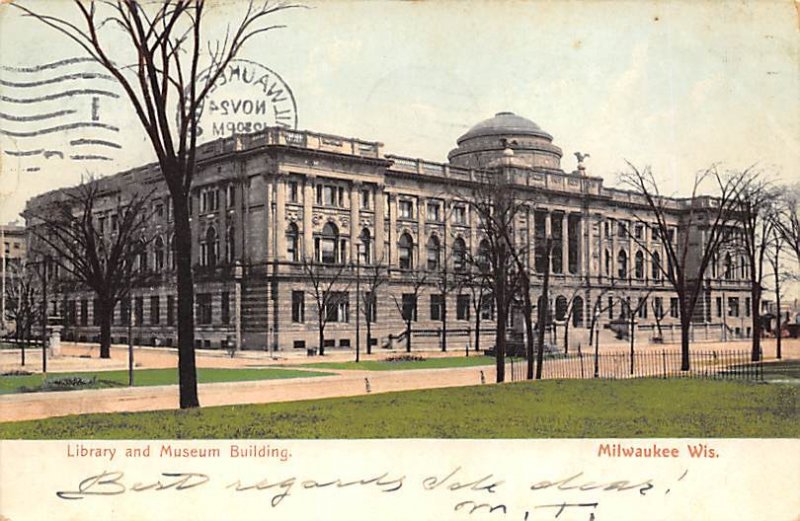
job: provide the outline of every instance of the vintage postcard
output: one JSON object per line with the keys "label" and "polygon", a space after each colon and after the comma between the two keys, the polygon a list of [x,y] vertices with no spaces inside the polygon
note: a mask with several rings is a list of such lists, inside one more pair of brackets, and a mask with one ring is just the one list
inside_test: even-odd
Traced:
{"label": "vintage postcard", "polygon": [[413,520],[489,521],[800,520],[800,210],[800,11],[796,2],[566,1],[0,0],[0,234],[3,243],[0,324],[0,520],[148,519]]}

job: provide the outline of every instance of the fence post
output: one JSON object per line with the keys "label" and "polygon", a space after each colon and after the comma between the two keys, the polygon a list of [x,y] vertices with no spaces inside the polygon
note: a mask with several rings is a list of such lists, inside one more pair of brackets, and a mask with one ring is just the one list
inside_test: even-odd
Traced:
{"label": "fence post", "polygon": [[581,379],[584,379],[584,365],[582,353],[579,352],[580,371],[580,375]]}
{"label": "fence post", "polygon": [[666,379],[667,377],[667,367],[666,354],[665,350],[662,349],[662,354],[663,374],[663,378]]}

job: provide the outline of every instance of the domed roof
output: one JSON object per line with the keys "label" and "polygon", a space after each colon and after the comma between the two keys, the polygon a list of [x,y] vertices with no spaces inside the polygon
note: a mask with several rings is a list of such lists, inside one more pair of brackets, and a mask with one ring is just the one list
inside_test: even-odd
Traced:
{"label": "domed roof", "polygon": [[485,120],[475,125],[466,133],[457,140],[459,144],[463,141],[478,137],[504,135],[508,136],[513,135],[528,135],[542,137],[552,140],[552,136],[540,128],[537,124],[530,120],[510,112],[499,112],[493,117]]}

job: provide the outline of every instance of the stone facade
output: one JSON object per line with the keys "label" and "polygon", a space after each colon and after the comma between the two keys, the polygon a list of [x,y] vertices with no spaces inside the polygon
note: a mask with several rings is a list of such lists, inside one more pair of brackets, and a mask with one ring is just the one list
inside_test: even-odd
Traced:
{"label": "stone facade", "polygon": [[[240,320],[242,349],[288,349],[317,347],[317,313],[313,290],[301,259],[314,257],[332,274],[342,263],[348,266],[334,290],[342,292],[340,300],[326,311],[331,318],[326,330],[327,347],[355,348],[356,278],[363,292],[373,264],[388,265],[389,279],[378,291],[373,333],[377,348],[390,346],[405,328],[398,308],[422,274],[428,274],[417,304],[413,346],[436,347],[441,340],[442,310],[446,310],[449,349],[464,349],[476,320],[469,287],[450,291],[443,300],[439,279],[443,270],[458,271],[456,252],[476,253],[481,239],[476,217],[462,197],[476,181],[476,170],[499,164],[513,179],[525,207],[518,220],[518,237],[532,268],[541,271],[540,243],[549,234],[555,241],[551,295],[557,323],[561,329],[567,307],[575,343],[585,340],[596,299],[646,297],[662,303],[665,316],[661,325],[679,339],[676,294],[654,264],[667,259],[663,252],[657,257],[645,253],[635,238],[659,252],[659,237],[635,221],[634,215],[644,215],[643,201],[630,192],[604,187],[602,179],[588,175],[582,162],[574,173],[561,170],[561,149],[551,143],[553,138],[530,120],[503,112],[467,131],[444,164],[384,153],[382,143],[277,128],[202,144],[190,204],[195,272],[196,341],[199,348],[226,348],[236,344],[236,323]],[[176,307],[169,196],[155,164],[101,179],[107,204],[98,210],[98,218],[112,219],[120,195],[153,188],[153,217],[148,232],[156,235],[146,267],[160,274],[160,283],[133,290],[134,342],[153,345],[176,345]],[[747,332],[747,284],[739,263],[720,255],[696,313],[695,337],[714,339]],[[91,295],[75,289],[56,298],[52,306],[65,317],[67,339],[95,339],[99,333],[93,324]],[[687,215],[686,200],[669,201],[676,233],[686,229],[702,238],[698,226],[681,226]],[[644,337],[654,336],[653,305],[646,305],[636,326]],[[494,324],[491,307],[482,310],[483,347],[490,347]],[[114,323],[114,341],[128,341],[123,304]],[[619,316],[623,307],[618,302],[599,317],[602,326]],[[29,210],[59,195],[56,190],[28,201]],[[533,277],[534,302],[540,291],[541,278]],[[365,346],[364,316],[360,316],[361,346]],[[502,163],[510,148],[513,157]],[[239,264],[242,277],[235,276]]]}

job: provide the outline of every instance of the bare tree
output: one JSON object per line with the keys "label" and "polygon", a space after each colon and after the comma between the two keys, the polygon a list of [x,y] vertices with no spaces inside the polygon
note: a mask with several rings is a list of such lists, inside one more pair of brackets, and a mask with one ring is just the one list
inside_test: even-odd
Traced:
{"label": "bare tree", "polygon": [[[679,305],[681,329],[681,371],[690,370],[689,350],[691,322],[698,298],[703,288],[703,276],[721,244],[728,240],[731,226],[734,222],[738,193],[747,180],[747,171],[728,176],[721,175],[715,166],[695,174],[690,195],[684,199],[682,208],[670,208],[670,200],[662,196],[654,175],[649,166],[641,170],[628,162],[629,170],[620,174],[621,181],[641,198],[645,211],[634,214],[635,220],[647,229],[653,228],[657,231],[666,257],[665,262],[658,266],[677,294]],[[712,183],[717,192],[712,196],[704,196],[699,193],[706,183]],[[654,252],[645,241],[634,237],[636,243],[650,255]],[[677,225],[673,225],[671,218],[677,211],[680,216]]]}
{"label": "bare tree", "polygon": [[364,285],[361,296],[362,302],[361,311],[364,317],[366,326],[367,354],[372,354],[372,324],[376,322],[378,305],[378,296],[380,289],[388,280],[388,268],[381,263],[376,263],[365,268],[366,276],[361,283]]}
{"label": "bare tree", "polygon": [[405,335],[406,352],[410,353],[412,345],[412,323],[417,320],[417,316],[419,303],[419,297],[426,287],[428,280],[428,274],[417,270],[407,272],[407,280],[411,287],[411,293],[402,293],[399,299],[396,294],[392,293],[392,298],[395,305],[404,322],[405,326],[404,337]]}
{"label": "bare tree", "polygon": [[623,316],[627,318],[628,324],[628,329],[630,356],[630,374],[634,375],[635,341],[635,334],[636,318],[642,311],[647,309],[647,302],[652,290],[649,290],[638,297],[635,306],[632,303],[631,296],[627,295],[623,298],[619,298],[623,309]]}
{"label": "bare tree", "polygon": [[[480,332],[482,316],[486,303],[492,301],[490,282],[485,274],[472,268],[470,270],[459,275],[462,277],[461,288],[466,287],[469,292],[471,309],[474,313],[474,341],[473,348],[475,352],[480,351]],[[468,357],[469,350],[467,348],[466,352]]]}
{"label": "bare tree", "polygon": [[129,295],[131,288],[147,282],[153,275],[147,269],[147,248],[152,239],[146,233],[150,195],[132,194],[129,199],[118,199],[116,207],[106,218],[100,215],[99,201],[108,195],[101,192],[101,182],[91,180],[76,187],[64,191],[62,198],[39,210],[27,214],[34,240],[31,250],[35,256],[48,256],[65,275],[62,282],[92,289],[95,296],[95,314],[98,318],[100,327],[100,358],[110,358],[111,326],[115,305]]}
{"label": "bare tree", "polygon": [[776,219],[776,226],[783,240],[791,249],[795,255],[799,263],[800,261],[800,203],[798,202],[800,198],[800,187],[790,188],[785,186],[782,191],[784,195],[781,205],[781,210]]}
{"label": "bare tree", "polygon": [[[297,6],[292,4],[250,1],[236,24],[228,26],[223,41],[213,46],[206,41],[207,12],[205,0],[165,0],[161,2],[143,2],[132,0],[73,0],[78,21],[53,16],[16,2],[11,5],[59,32],[80,46],[85,53],[104,67],[122,86],[150,140],[173,204],[177,263],[179,383],[181,408],[199,407],[194,346],[194,301],[189,210],[190,191],[196,168],[196,145],[199,132],[198,119],[204,102],[229,64],[253,37],[283,26],[262,24],[274,13]],[[202,60],[209,60],[205,74],[201,73]]]}
{"label": "bare tree", "polygon": [[344,263],[334,264],[326,264],[304,257],[302,263],[303,271],[312,288],[312,296],[316,308],[318,331],[318,352],[320,356],[324,356],[325,330],[329,322],[346,319],[339,314],[340,309],[347,308],[349,312],[348,290],[350,286],[350,281],[343,281],[348,265]]}
{"label": "bare tree", "polygon": [[750,283],[751,307],[750,313],[751,321],[751,360],[758,361],[761,357],[761,314],[762,286],[767,266],[767,254],[776,238],[774,231],[778,219],[772,218],[775,211],[774,202],[778,196],[773,186],[756,172],[751,172],[746,175],[746,181],[739,191],[736,198],[736,223],[741,231],[737,236],[737,247],[746,260],[746,272]]}
{"label": "bare tree", "polygon": [[9,273],[7,289],[6,319],[13,321],[15,326],[14,336],[16,343],[21,349],[21,366],[26,365],[26,348],[29,344],[32,334],[32,328],[40,320],[41,312],[41,289],[34,271],[22,264],[9,265]]}

